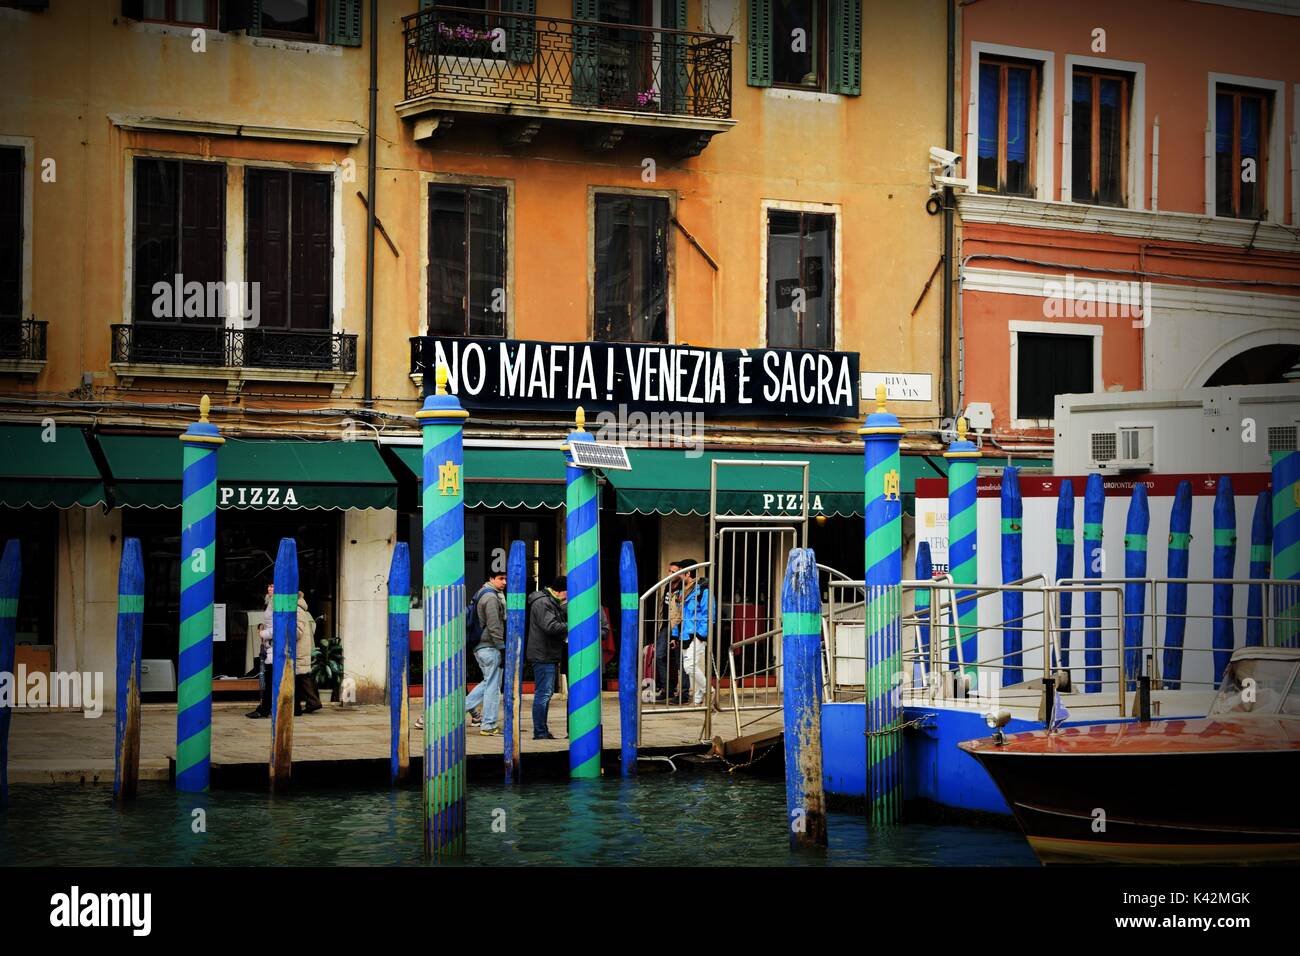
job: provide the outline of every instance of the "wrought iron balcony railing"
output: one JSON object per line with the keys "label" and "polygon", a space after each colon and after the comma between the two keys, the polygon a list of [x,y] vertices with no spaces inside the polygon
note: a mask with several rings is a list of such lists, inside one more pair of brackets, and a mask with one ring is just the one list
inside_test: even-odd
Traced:
{"label": "wrought iron balcony railing", "polygon": [[112,325],[112,362],[129,364],[181,365],[218,368],[250,368],[323,371],[355,373],[357,364],[357,335],[311,330],[291,330],[262,328],[238,329],[178,323],[135,323]]}
{"label": "wrought iron balcony railing", "polygon": [[47,356],[47,322],[33,319],[22,320],[0,319],[0,360],[35,361],[45,361]]}
{"label": "wrought iron balcony railing", "polygon": [[545,106],[632,111],[669,116],[730,119],[731,111],[732,37],[670,29],[478,10],[452,6],[432,6],[403,18],[405,45],[405,95],[408,100],[431,94],[458,95],[507,102],[526,101]]}

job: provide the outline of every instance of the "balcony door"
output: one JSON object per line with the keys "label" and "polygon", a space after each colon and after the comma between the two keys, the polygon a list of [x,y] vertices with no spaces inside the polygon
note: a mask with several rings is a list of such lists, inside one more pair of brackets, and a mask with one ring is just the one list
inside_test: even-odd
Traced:
{"label": "balcony door", "polygon": [[574,0],[574,19],[599,21],[603,26],[596,28],[574,27],[573,99],[575,103],[603,108],[644,111],[672,111],[672,105],[680,99],[684,82],[679,80],[676,62],[685,58],[678,40],[649,28],[663,27],[685,29],[685,3],[681,0]]}

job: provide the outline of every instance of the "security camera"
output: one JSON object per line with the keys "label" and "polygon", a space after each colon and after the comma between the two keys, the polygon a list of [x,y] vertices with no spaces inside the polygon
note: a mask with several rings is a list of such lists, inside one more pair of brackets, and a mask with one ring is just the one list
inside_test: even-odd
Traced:
{"label": "security camera", "polygon": [[957,164],[961,162],[961,155],[943,148],[932,146],[929,150],[932,169],[946,172],[955,172]]}

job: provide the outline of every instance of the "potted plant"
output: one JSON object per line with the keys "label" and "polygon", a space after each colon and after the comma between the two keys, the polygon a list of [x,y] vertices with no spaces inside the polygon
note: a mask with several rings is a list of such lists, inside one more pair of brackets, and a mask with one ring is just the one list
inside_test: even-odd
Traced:
{"label": "potted plant", "polygon": [[311,669],[312,676],[319,690],[331,689],[331,702],[338,701],[339,685],[343,675],[343,652],[341,638],[326,638],[317,644],[312,650]]}

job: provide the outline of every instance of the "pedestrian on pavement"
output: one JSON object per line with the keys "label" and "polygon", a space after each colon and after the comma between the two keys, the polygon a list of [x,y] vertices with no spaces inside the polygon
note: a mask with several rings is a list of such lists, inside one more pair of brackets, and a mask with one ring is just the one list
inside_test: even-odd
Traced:
{"label": "pedestrian on pavement", "polygon": [[466,698],[467,723],[471,722],[473,711],[482,703],[481,736],[499,736],[501,732],[497,725],[503,673],[502,660],[505,644],[505,592],[507,577],[504,571],[491,574],[475,596],[473,610],[480,632],[479,641],[473,652],[482,673],[482,680]]}
{"label": "pedestrian on pavement", "polygon": [[548,721],[549,704],[554,692],[560,663],[566,657],[568,632],[565,607],[567,599],[567,580],[565,575],[560,575],[546,588],[535,591],[527,598],[527,634],[526,659],[532,664],[535,684],[532,712],[534,740],[557,739],[549,732]]}
{"label": "pedestrian on pavement", "polygon": [[[705,671],[706,646],[710,611],[710,596],[707,579],[701,575],[697,580],[694,572],[688,570],[683,574],[681,639],[683,672],[690,675],[690,685],[694,690],[692,703],[697,706],[703,703],[707,686]],[[680,567],[689,568],[698,563],[693,559],[683,559],[678,562]],[[683,699],[689,692],[685,685],[682,692]]]}

